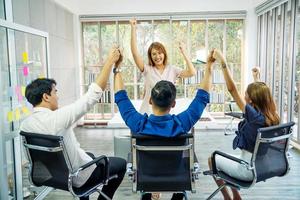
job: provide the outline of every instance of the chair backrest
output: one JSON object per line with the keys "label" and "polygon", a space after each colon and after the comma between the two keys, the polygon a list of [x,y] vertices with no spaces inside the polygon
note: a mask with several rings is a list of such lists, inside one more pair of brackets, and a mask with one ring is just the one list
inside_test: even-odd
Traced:
{"label": "chair backrest", "polygon": [[276,176],[284,176],[289,170],[289,164],[287,156],[288,147],[293,125],[296,123],[290,122],[288,123],[282,124],[274,126],[263,128],[258,129],[258,133],[255,147],[254,152],[252,158],[252,163],[254,163],[255,167],[256,178],[256,182],[263,181],[269,178]]}
{"label": "chair backrest", "polygon": [[136,166],[136,179],[137,183],[136,188],[139,191],[179,191],[192,190],[191,173],[194,161],[193,136],[192,134],[184,134],[173,138],[169,138],[154,136],[149,136],[132,134],[133,166]]}
{"label": "chair backrest", "polygon": [[62,136],[45,135],[43,134],[29,133],[21,131],[20,134],[23,138],[23,142],[26,152],[28,158],[30,163],[29,179],[35,186],[48,186],[64,190],[68,190],[68,182],[69,170],[71,170],[71,166],[66,154],[65,150]]}

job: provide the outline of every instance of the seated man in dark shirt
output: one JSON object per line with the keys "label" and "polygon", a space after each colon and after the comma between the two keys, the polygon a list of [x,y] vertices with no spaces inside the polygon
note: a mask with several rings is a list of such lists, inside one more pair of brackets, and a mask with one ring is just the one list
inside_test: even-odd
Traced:
{"label": "seated man in dark shirt", "polygon": [[[174,84],[168,81],[159,81],[154,87],[151,92],[150,104],[152,105],[153,112],[150,116],[137,112],[128,97],[126,91],[125,92],[121,73],[119,68],[115,68],[114,71],[115,101],[119,109],[121,115],[126,124],[132,132],[139,134],[156,135],[166,137],[174,137],[183,133],[188,133],[193,126],[200,118],[209,100],[209,91],[211,87],[211,78],[212,66],[215,60],[212,56],[214,51],[211,51],[207,59],[207,65],[205,69],[205,74],[200,84],[195,98],[186,110],[177,115],[173,115],[169,114],[171,109],[175,106],[176,93],[176,89]],[[174,194],[172,199],[181,199],[183,198],[182,194]]]}

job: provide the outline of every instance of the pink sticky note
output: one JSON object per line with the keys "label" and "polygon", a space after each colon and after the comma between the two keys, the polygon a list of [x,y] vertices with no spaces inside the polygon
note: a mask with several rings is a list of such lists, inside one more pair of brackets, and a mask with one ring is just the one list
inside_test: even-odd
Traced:
{"label": "pink sticky note", "polygon": [[22,102],[23,98],[21,91],[21,87],[19,86],[15,86],[15,92],[19,102]]}
{"label": "pink sticky note", "polygon": [[18,97],[18,101],[20,104],[23,100],[23,96],[19,94],[17,97]]}
{"label": "pink sticky note", "polygon": [[23,74],[24,76],[28,76],[29,72],[29,70],[28,66],[24,66],[23,69]]}
{"label": "pink sticky note", "polygon": [[21,94],[21,87],[17,85],[16,87],[15,85],[15,94],[17,95]]}

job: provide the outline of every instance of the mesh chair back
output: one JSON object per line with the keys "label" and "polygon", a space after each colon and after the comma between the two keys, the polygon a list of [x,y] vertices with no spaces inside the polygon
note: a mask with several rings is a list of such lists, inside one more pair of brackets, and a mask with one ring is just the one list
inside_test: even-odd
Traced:
{"label": "mesh chair back", "polygon": [[[137,150],[136,154],[137,164],[137,190],[142,191],[178,191],[191,190],[191,185],[190,164],[188,156],[190,154],[186,151],[170,151],[166,150],[152,151],[145,151]],[[188,138],[183,136],[173,138],[155,137],[151,137],[143,136],[140,138],[136,138],[136,144],[143,146],[184,146],[188,144]]]}
{"label": "mesh chair back", "polygon": [[291,128],[294,124],[294,121],[289,123],[283,124],[266,128],[262,128],[258,130],[258,135],[254,152],[256,173],[257,175],[257,181],[255,182],[263,181],[269,178],[276,176],[282,176],[286,174],[289,169],[289,165],[287,157],[287,153],[289,141],[289,138],[291,134]]}
{"label": "mesh chair back", "polygon": [[23,137],[24,141],[24,145],[26,149],[27,155],[31,163],[31,175],[30,173],[32,183],[37,186],[48,186],[64,190],[68,190],[68,177],[69,171],[62,149],[58,151],[52,152],[47,151],[43,150],[34,149],[26,147],[26,144],[40,147],[53,148],[58,147],[58,148],[62,147],[63,140],[63,136],[58,136],[30,133],[22,132],[20,133]]}

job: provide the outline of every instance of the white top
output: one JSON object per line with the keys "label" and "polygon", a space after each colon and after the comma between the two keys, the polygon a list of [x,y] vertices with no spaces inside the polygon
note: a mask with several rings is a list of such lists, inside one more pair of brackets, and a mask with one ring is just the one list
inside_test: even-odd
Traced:
{"label": "white top", "polygon": [[150,103],[149,105],[149,101],[151,96],[151,91],[153,87],[154,87],[156,83],[162,80],[166,80],[171,82],[175,84],[176,80],[179,76],[182,71],[183,70],[179,68],[174,66],[168,65],[165,68],[162,74],[159,71],[156,67],[150,66],[145,64],[144,66],[144,70],[142,73],[144,77],[144,81],[145,93],[143,101],[139,111],[141,113],[145,113],[150,114],[152,113],[152,109]]}
{"label": "white top", "polygon": [[[91,161],[92,159],[81,147],[75,136],[72,125],[79,119],[98,102],[101,97],[103,91],[96,83],[92,83],[89,88],[86,94],[79,99],[75,102],[67,106],[65,106],[54,111],[44,107],[35,107],[33,113],[25,119],[22,123],[20,128],[22,131],[42,134],[46,134],[63,136],[63,138],[66,148],[73,170],[78,169],[82,165],[87,163]],[[96,167],[95,164],[79,173],[79,175],[73,179],[73,183],[75,187],[79,187],[83,185],[88,179],[93,171]]]}

